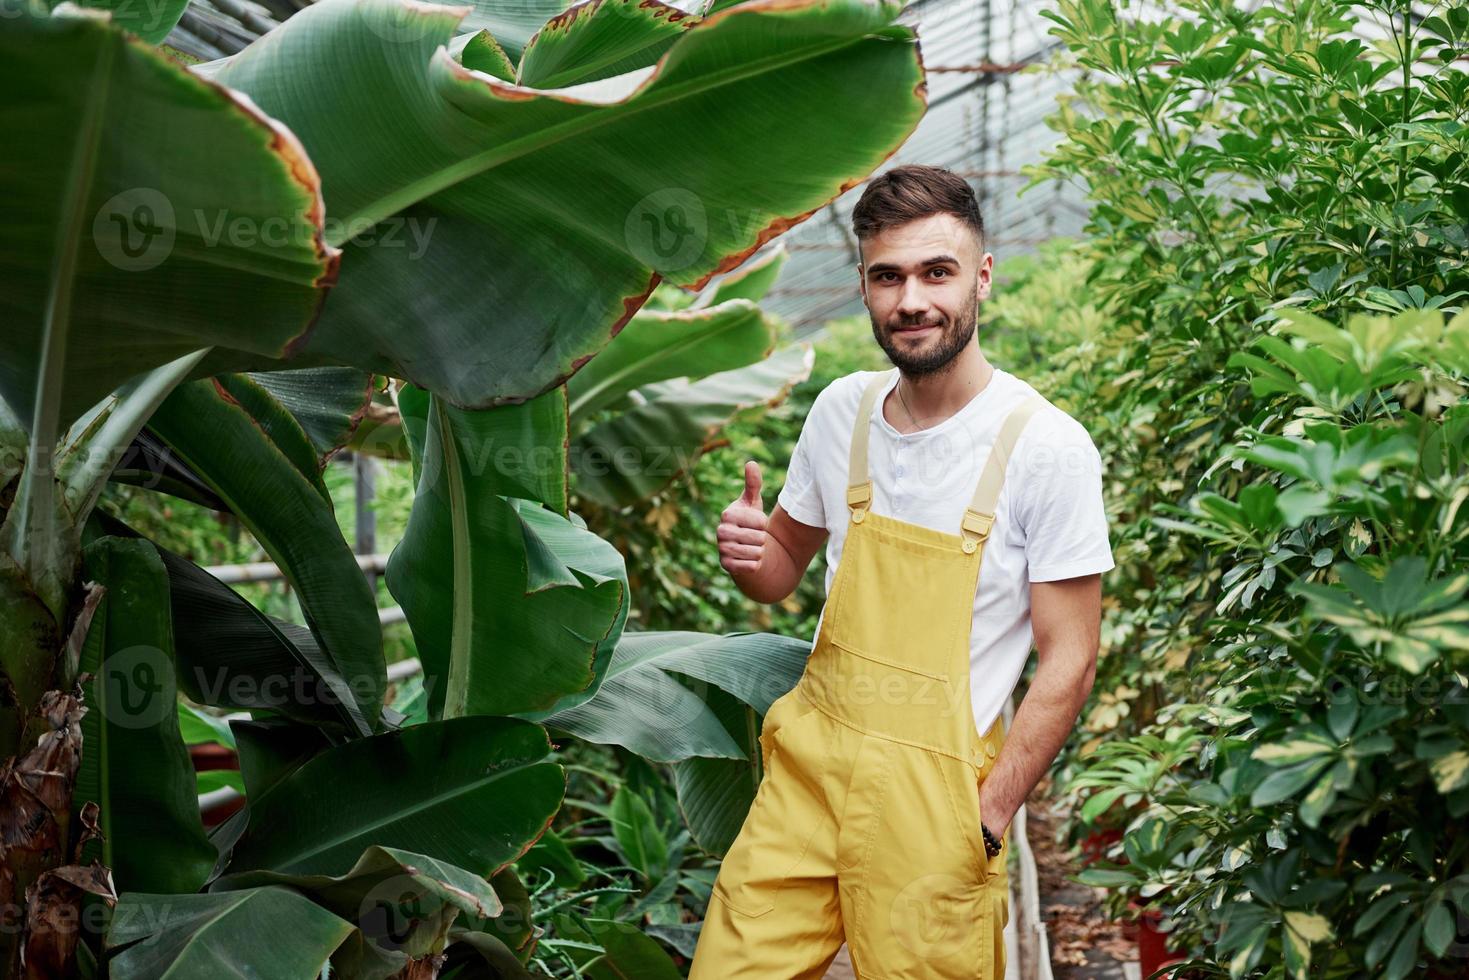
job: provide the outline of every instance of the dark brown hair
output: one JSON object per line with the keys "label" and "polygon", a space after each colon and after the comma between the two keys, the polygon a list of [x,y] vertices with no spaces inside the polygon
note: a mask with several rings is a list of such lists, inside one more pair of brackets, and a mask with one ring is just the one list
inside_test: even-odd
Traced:
{"label": "dark brown hair", "polygon": [[870,239],[886,229],[938,213],[950,213],[971,229],[982,253],[985,233],[983,220],[973,191],[965,180],[947,169],[925,165],[902,165],[891,169],[870,180],[852,212],[852,229],[860,241]]}

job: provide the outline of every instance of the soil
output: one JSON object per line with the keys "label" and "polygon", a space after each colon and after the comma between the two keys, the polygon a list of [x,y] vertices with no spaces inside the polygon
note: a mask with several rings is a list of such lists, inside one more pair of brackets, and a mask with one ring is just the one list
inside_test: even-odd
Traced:
{"label": "soil", "polygon": [[823,980],[856,980],[846,945],[843,944],[829,970],[824,976]]}

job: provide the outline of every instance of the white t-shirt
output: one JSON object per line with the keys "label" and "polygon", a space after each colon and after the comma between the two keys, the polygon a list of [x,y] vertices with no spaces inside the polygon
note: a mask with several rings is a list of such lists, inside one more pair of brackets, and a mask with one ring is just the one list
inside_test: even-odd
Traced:
{"label": "white t-shirt", "polygon": [[[976,727],[983,734],[999,715],[1026,665],[1032,645],[1029,582],[1051,581],[1102,572],[1114,568],[1101,489],[1101,459],[1086,428],[1062,410],[1048,403],[1033,416],[1017,441],[996,508],[996,520],[984,548],[973,615],[970,645],[971,690]],[[996,366],[990,382],[958,412],[930,428],[901,435],[884,417],[880,408],[899,377],[895,370],[873,406],[868,450],[873,512],[957,535],[999,427],[1011,409],[1036,392],[1028,383]],[[846,502],[851,436],[862,393],[877,371],[858,371],[835,380],[819,393],[804,423],[777,501],[797,522],[829,530],[825,590],[829,594],[848,530],[849,512]]]}

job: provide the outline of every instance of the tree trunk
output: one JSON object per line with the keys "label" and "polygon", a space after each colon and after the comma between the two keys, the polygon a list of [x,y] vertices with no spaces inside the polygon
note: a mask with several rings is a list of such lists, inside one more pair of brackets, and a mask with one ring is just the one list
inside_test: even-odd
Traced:
{"label": "tree trunk", "polygon": [[445,953],[438,953],[411,960],[399,971],[392,976],[389,980],[436,980],[447,957]]}
{"label": "tree trunk", "polygon": [[5,976],[39,980],[74,977],[75,949],[80,938],[82,905],[88,892],[115,902],[110,872],[98,864],[83,869],[74,863],[83,843],[96,835],[97,806],[92,802],[83,810],[80,829],[72,826],[73,797],[83,749],[80,719],[85,712],[80,693],[51,689],[31,695],[13,680],[21,676],[31,685],[41,678],[54,685],[68,664],[74,664],[103,590],[94,585],[79,606],[74,628],[63,646],[50,614],[35,596],[15,595],[18,576],[0,574],[0,599],[20,599],[0,613],[0,625],[10,629],[4,645],[6,671],[0,676],[5,702],[0,718],[8,726],[3,737],[13,748],[0,765],[0,960]]}

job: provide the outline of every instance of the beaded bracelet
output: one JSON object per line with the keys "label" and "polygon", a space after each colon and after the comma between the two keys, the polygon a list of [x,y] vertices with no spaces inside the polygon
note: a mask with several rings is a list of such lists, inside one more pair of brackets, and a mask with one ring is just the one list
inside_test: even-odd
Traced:
{"label": "beaded bracelet", "polygon": [[987,855],[993,857],[999,854],[1003,845],[988,828],[981,822],[981,828]]}

